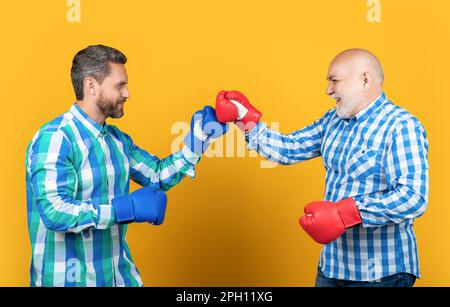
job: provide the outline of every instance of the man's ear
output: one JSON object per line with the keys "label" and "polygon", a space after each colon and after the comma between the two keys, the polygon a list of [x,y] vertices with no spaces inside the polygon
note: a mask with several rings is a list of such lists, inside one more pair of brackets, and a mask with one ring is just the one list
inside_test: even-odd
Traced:
{"label": "man's ear", "polygon": [[84,91],[85,95],[87,94],[90,96],[96,96],[97,92],[98,92],[99,86],[98,81],[91,77],[86,77],[84,80]]}
{"label": "man's ear", "polygon": [[368,72],[364,72],[366,73],[363,73],[362,78],[363,82],[363,86],[364,90],[368,90],[370,87],[372,82],[372,78]]}

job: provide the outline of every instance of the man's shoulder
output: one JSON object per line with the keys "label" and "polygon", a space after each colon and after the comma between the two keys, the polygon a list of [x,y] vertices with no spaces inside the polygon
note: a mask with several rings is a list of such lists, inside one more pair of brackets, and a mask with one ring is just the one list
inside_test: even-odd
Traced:
{"label": "man's shoulder", "polygon": [[64,129],[62,128],[68,124],[68,122],[67,113],[65,113],[48,122],[41,126],[38,132],[45,133],[51,133],[56,132],[62,129]]}
{"label": "man's shoulder", "polygon": [[49,141],[51,139],[55,137],[60,137],[69,140],[70,134],[66,132],[69,128],[69,125],[73,118],[67,111],[66,113],[62,114],[50,121],[41,126],[35,134],[30,143],[28,147],[37,142],[45,141],[45,140]]}
{"label": "man's shoulder", "polygon": [[108,131],[115,137],[120,140],[124,137],[127,137],[128,135],[117,127],[118,126],[112,125],[108,125]]}
{"label": "man's shoulder", "polygon": [[389,116],[393,123],[392,127],[396,129],[400,129],[407,125],[412,125],[416,126],[423,127],[423,126],[419,119],[405,108],[393,103],[394,102],[390,101],[385,105],[385,112],[386,112],[385,116]]}

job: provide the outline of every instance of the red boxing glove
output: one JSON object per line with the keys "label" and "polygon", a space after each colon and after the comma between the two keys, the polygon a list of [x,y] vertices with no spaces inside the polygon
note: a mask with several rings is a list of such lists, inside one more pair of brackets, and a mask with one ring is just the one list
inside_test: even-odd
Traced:
{"label": "red boxing glove", "polygon": [[247,98],[241,93],[237,91],[221,91],[218,95],[216,101],[216,115],[219,122],[223,123],[232,122],[236,122],[237,126],[243,131],[247,132],[254,128],[259,121],[262,115],[261,112],[251,105]]}
{"label": "red boxing glove", "polygon": [[353,198],[348,198],[336,203],[328,201],[317,201],[309,204],[304,208],[305,215],[301,217],[299,222],[304,230],[318,243],[323,244],[327,244],[337,239],[349,228],[362,223],[362,220]]}

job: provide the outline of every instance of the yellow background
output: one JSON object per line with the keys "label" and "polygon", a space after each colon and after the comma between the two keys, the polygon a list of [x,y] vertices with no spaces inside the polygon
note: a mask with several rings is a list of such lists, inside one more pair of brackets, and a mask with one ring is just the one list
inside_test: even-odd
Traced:
{"label": "yellow background", "polygon": [[[188,121],[192,113],[207,103],[214,104],[216,93],[222,89],[242,90],[263,113],[263,120],[269,123],[279,122],[281,131],[291,132],[313,122],[333,106],[333,101],[325,95],[327,66],[334,55],[346,48],[359,47],[370,49],[381,58],[387,75],[385,90],[391,99],[418,117],[427,129],[430,145],[431,185],[429,207],[424,216],[417,220],[415,228],[423,277],[416,286],[450,286],[449,167],[449,66],[450,1],[381,0],[382,23],[368,23],[366,16],[369,9],[365,0],[277,1],[216,0],[200,1],[81,0],[81,23],[68,23],[66,0],[3,1],[1,5],[1,116],[0,237],[0,285],[28,286],[29,280],[30,246],[27,231],[24,157],[27,144],[40,126],[66,111],[75,100],[70,80],[71,61],[77,51],[91,44],[107,44],[122,50],[129,58],[128,69],[132,99],[127,104],[125,118],[112,122],[131,135],[136,143],[161,158],[169,155],[172,142],[176,136],[170,131],[176,121]],[[288,167],[260,168],[260,157],[203,158],[195,180],[185,179],[169,193],[168,210],[164,226],[130,225],[128,239],[133,256],[147,286],[313,286],[320,249],[300,228],[297,221],[306,202],[323,198],[324,172],[320,158]]]}

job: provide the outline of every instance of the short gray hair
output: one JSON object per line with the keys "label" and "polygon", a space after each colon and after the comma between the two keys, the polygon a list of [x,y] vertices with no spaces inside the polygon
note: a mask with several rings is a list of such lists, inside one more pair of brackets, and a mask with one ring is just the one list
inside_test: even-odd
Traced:
{"label": "short gray hair", "polygon": [[78,52],[74,57],[71,70],[71,77],[77,100],[84,100],[84,79],[87,77],[92,77],[100,83],[110,74],[111,67],[110,66],[111,63],[120,64],[126,64],[128,58],[121,52],[114,48],[102,45],[92,45]]}

